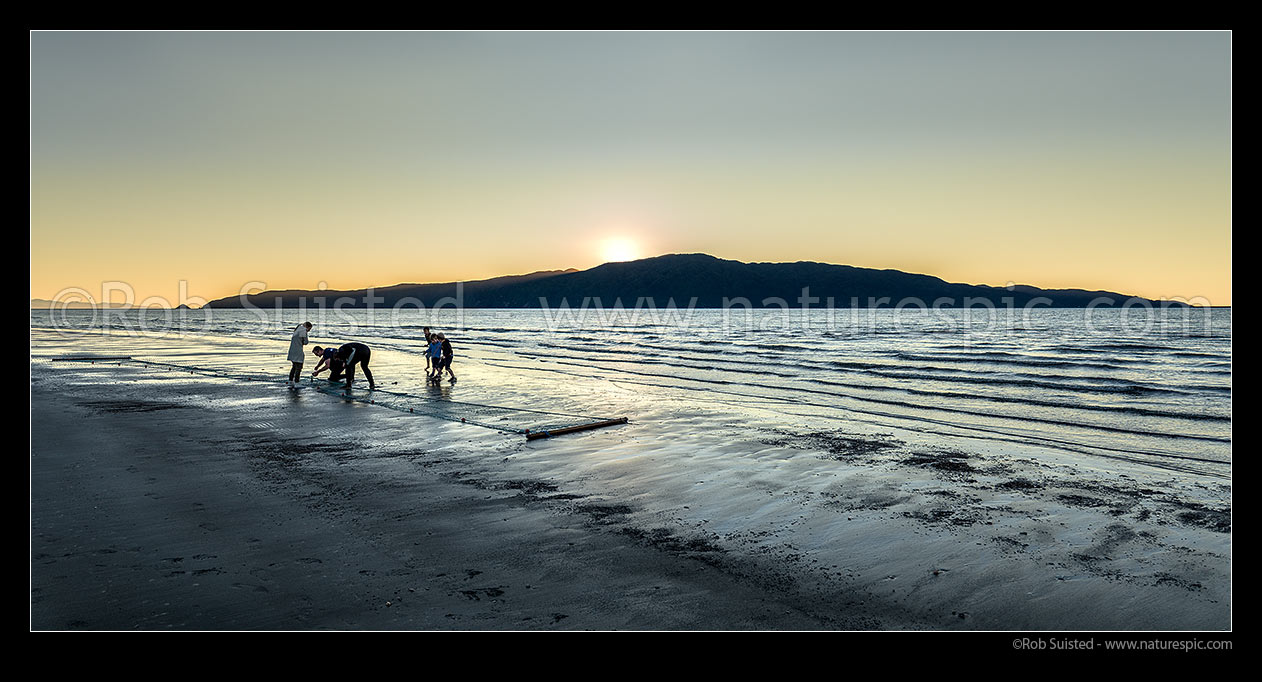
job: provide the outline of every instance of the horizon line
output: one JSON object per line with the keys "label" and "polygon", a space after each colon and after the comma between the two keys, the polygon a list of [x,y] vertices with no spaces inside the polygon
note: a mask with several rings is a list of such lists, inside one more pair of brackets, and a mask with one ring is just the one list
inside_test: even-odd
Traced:
{"label": "horizon line", "polygon": [[[374,285],[335,289],[291,287],[266,289],[250,294],[237,293],[206,299],[207,303],[238,297],[293,292],[324,292],[335,293],[382,290],[405,286],[439,286],[475,283],[507,278],[520,277],[549,273],[560,275],[587,272],[603,267],[623,263],[636,263],[674,256],[701,256],[721,261],[746,265],[788,265],[805,263],[883,272],[890,272],[934,278],[951,285],[998,288],[1017,288],[1026,287],[1046,291],[1076,291],[1112,294],[1155,301],[1172,301],[1182,297],[1164,297],[1152,298],[1135,294],[1122,294],[1116,291],[1078,287],[1049,287],[1010,280],[1003,284],[951,281],[934,274],[889,268],[864,266],[805,259],[780,261],[745,261],[717,256],[705,252],[696,251],[692,252],[670,252],[635,259],[606,261],[587,268],[548,268],[519,273],[496,275],[474,279],[461,279],[429,282],[407,281],[384,285]],[[89,304],[85,302],[82,307],[103,307],[131,308],[140,306],[133,304],[103,302]],[[1231,304],[1196,305],[1184,302],[1189,306],[1201,308],[1228,308]],[[36,297],[29,299],[31,303],[46,303],[55,304],[58,300]],[[180,305],[170,306],[146,306],[155,309],[178,309]],[[62,291],[81,287],[63,287]],[[32,306],[32,309],[41,309],[46,306]]]}

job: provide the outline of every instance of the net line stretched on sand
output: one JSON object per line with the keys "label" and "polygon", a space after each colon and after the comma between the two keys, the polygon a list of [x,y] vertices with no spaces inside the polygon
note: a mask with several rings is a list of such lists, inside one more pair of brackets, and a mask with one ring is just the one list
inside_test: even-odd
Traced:
{"label": "net line stretched on sand", "polygon": [[[349,394],[342,383],[304,377],[304,384],[324,394],[355,402],[377,406],[405,413],[431,417],[525,436],[531,440],[626,423],[627,417],[614,418],[564,413],[519,407],[430,398],[376,387],[365,394]],[[260,375],[135,358],[128,356],[67,356],[52,358],[53,362],[83,362],[121,365],[125,363],[239,381],[268,381]]]}

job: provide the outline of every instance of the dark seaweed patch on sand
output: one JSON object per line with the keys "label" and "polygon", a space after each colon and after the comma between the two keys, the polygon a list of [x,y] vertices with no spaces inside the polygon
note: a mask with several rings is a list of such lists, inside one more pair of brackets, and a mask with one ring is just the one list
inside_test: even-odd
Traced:
{"label": "dark seaweed patch on sand", "polygon": [[[466,471],[443,473],[443,477],[463,485],[467,485],[481,490],[494,491],[514,490],[519,491],[518,498],[528,502],[545,501],[565,501],[583,499],[587,495],[564,493],[560,493],[557,485],[543,481],[527,479],[514,479],[502,482],[495,482]],[[426,462],[422,465],[431,465],[438,462]]]}
{"label": "dark seaweed patch on sand", "polygon": [[939,471],[953,473],[969,473],[978,471],[966,461],[970,457],[965,453],[952,450],[930,451],[916,452],[900,461],[905,464],[931,468]]}
{"label": "dark seaweed patch on sand", "polygon": [[908,495],[886,490],[881,490],[844,497],[832,495],[826,495],[829,499],[823,503],[827,507],[839,509],[843,511],[874,510],[885,509],[906,502],[912,498]]}
{"label": "dark seaweed patch on sand", "polygon": [[627,527],[619,530],[621,534],[629,536],[638,542],[661,550],[676,553],[722,553],[727,551],[707,539],[698,537],[685,539],[677,535],[671,530],[667,528],[656,528],[648,530],[632,527]]}
{"label": "dark seaweed patch on sand", "polygon": [[1070,495],[1062,494],[1057,496],[1057,499],[1072,506],[1093,508],[1111,506],[1109,501],[1097,498],[1079,495]]}
{"label": "dark seaweed patch on sand", "polygon": [[1216,509],[1193,503],[1189,503],[1185,506],[1195,507],[1176,516],[1184,524],[1200,526],[1218,532],[1231,533],[1231,514],[1229,509]]}
{"label": "dark seaweed patch on sand", "polygon": [[519,491],[519,497],[529,501],[561,501],[583,499],[586,495],[559,492],[561,488],[554,484],[542,481],[525,479],[515,479],[493,486],[497,490],[514,490]]}
{"label": "dark seaweed patch on sand", "polygon": [[559,490],[558,486],[546,482],[529,480],[510,480],[503,484],[503,489],[514,490],[519,490],[528,495],[539,495],[539,493],[553,493]]}
{"label": "dark seaweed patch on sand", "polygon": [[594,521],[598,523],[614,523],[633,512],[632,508],[626,505],[584,504],[575,506],[576,511],[588,516]]}
{"label": "dark seaweed patch on sand", "polygon": [[1155,585],[1170,585],[1180,587],[1189,591],[1198,591],[1204,589],[1201,583],[1182,578],[1163,572],[1155,575]]}
{"label": "dark seaweed patch on sand", "polygon": [[1158,491],[1149,488],[1129,487],[1124,487],[1102,483],[1090,483],[1079,482],[1065,486],[1099,494],[1112,495],[1134,499],[1143,499],[1159,495]]}
{"label": "dark seaweed patch on sand", "polygon": [[904,511],[902,516],[931,524],[946,524],[965,527],[974,525],[982,521],[981,515],[974,511],[964,511],[952,509],[933,509],[926,511]]}
{"label": "dark seaweed patch on sand", "polygon": [[1013,479],[1015,480],[1006,481],[997,485],[997,489],[1010,490],[1035,490],[1044,488],[1043,484],[1026,479]]}
{"label": "dark seaweed patch on sand", "polygon": [[763,444],[792,447],[798,449],[821,451],[838,460],[846,460],[877,455],[903,446],[904,442],[886,434],[878,434],[862,437],[839,430],[798,433],[775,431],[782,437],[775,439],[762,439]]}

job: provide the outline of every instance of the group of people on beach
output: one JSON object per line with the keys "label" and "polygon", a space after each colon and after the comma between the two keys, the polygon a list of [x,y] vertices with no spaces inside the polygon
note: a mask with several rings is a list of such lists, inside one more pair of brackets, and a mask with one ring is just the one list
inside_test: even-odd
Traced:
{"label": "group of people on beach", "polygon": [[423,331],[427,342],[427,378],[432,382],[437,383],[441,381],[444,369],[449,376],[449,381],[454,384],[457,380],[455,373],[451,368],[451,363],[454,355],[452,347],[449,341],[443,333],[431,333],[430,327],[424,327]]}
{"label": "group of people on beach", "polygon": [[[330,371],[329,381],[345,380],[345,388],[349,392],[353,384],[356,368],[360,367],[368,381],[370,390],[376,387],[370,367],[371,350],[365,343],[351,342],[335,347],[313,346],[311,353],[320,359],[311,375],[313,379],[326,370]],[[457,379],[451,365],[454,353],[450,342],[443,333],[432,333],[429,327],[423,327],[426,344],[425,356],[428,382],[440,383],[445,370],[451,383],[455,383]],[[303,347],[308,343],[312,323],[305,322],[296,326],[291,337],[288,359],[292,364],[287,383],[290,388],[296,388],[300,380],[305,358]]]}

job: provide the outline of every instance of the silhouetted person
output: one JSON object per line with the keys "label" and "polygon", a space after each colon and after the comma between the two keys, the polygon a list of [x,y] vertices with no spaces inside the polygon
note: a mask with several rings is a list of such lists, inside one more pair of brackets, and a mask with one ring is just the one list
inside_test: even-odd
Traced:
{"label": "silhouetted person", "polygon": [[319,373],[325,369],[331,369],[336,362],[338,366],[336,373],[340,375],[341,371],[341,362],[337,360],[338,347],[332,347],[324,348],[318,345],[312,348],[312,354],[316,356],[320,359],[312,374],[312,378],[315,378]]}
{"label": "silhouetted person", "polygon": [[432,372],[432,363],[433,359],[429,351],[429,346],[433,340],[433,335],[428,326],[423,327],[423,333],[426,345],[426,349],[425,353],[427,376],[431,376]]}
{"label": "silhouetted person", "polygon": [[308,333],[313,326],[309,321],[296,326],[292,336],[287,358],[292,364],[287,384],[291,387],[296,386],[300,379],[304,360],[303,346],[308,342]]}
{"label": "silhouetted person", "polygon": [[457,379],[451,368],[452,360],[454,356],[453,350],[450,342],[442,332],[435,335],[440,342],[440,356],[438,362],[438,366],[435,379],[440,381],[442,372],[445,369],[450,376],[450,382],[455,383]]}
{"label": "silhouetted person", "polygon": [[327,348],[315,347],[312,352],[322,359],[312,374],[313,378],[326,368],[331,370],[330,381],[338,381],[345,371],[346,388],[349,392],[354,380],[354,373],[356,365],[362,368],[365,376],[368,380],[370,389],[375,388],[374,378],[369,368],[371,352],[367,345],[355,341],[336,348]]}
{"label": "silhouetted person", "polygon": [[429,371],[426,377],[431,381],[438,381],[441,375],[442,341],[439,334],[428,334],[427,339],[428,347],[427,345],[426,356],[428,360]]}

